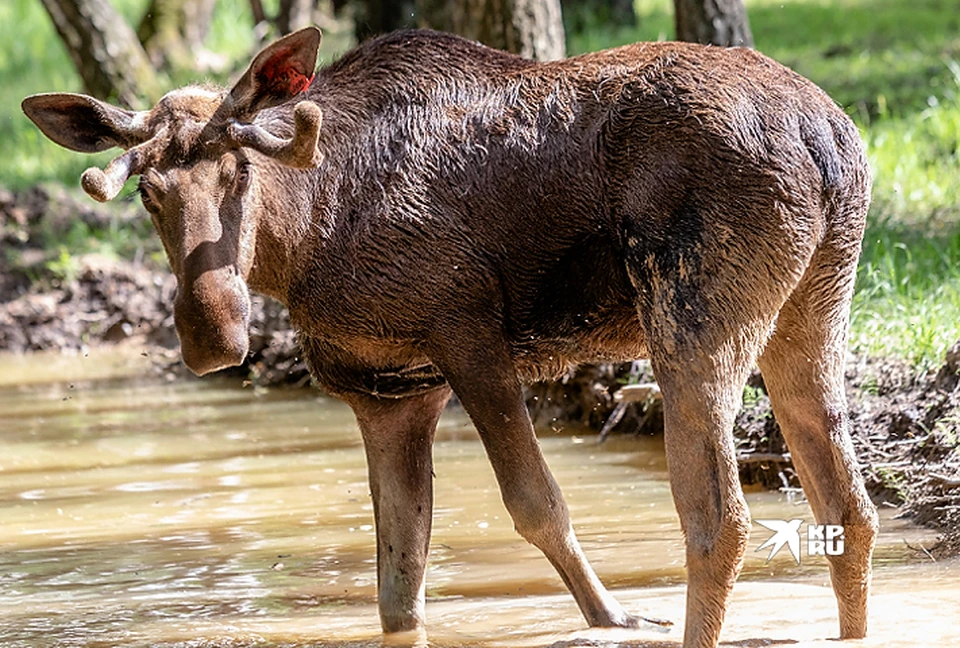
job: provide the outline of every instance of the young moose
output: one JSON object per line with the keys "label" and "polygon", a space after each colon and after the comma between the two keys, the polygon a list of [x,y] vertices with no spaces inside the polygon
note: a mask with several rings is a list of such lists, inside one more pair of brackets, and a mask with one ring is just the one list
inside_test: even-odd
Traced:
{"label": "young moose", "polygon": [[232,90],[190,86],[170,93],[148,112],[130,112],[78,94],[43,94],[26,98],[22,109],[52,141],[79,152],[126,149],[103,170],[90,168],[81,185],[95,200],[109,201],[134,174],[178,281],[174,316],[185,364],[198,375],[241,363],[248,350],[249,289],[286,303],[312,373],[321,387],[353,406],[364,438],[376,521],[380,617],[386,633],[417,628],[424,624],[424,575],[431,527],[433,434],[442,409],[455,391],[480,433],[517,531],[553,563],[591,626],[636,626],[601,584],[578,545],[561,493],[541,455],[521,393],[521,380],[556,375],[573,362],[649,357],[662,389],[671,487],[687,544],[688,593],[684,646],[715,646],[747,542],[750,519],[740,486],[731,429],[749,369],[758,362],[817,522],[845,525],[846,552],[829,560],[843,638],[864,637],[876,515],[860,479],[848,432],[843,374],[848,315],[869,193],[869,172],[857,131],[847,117],[814,85],[756,52],[673,43],[639,44],[551,63],[536,63],[448,35],[426,31],[398,32],[366,43],[314,75],[320,32],[306,28],[262,50]]}

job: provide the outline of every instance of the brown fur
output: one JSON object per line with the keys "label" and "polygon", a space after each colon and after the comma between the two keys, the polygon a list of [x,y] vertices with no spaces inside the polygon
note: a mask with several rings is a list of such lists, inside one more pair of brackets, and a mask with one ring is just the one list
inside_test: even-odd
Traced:
{"label": "brown fur", "polygon": [[[842,377],[847,320],[869,193],[869,174],[858,134],[848,118],[814,85],[754,51],[671,43],[639,44],[551,63],[535,63],[448,35],[421,31],[399,32],[364,44],[317,74],[305,95],[324,115],[315,151],[303,153],[310,126],[293,126],[293,101],[279,105],[282,87],[259,87],[271,78],[308,78],[320,37],[307,29],[265,50],[230,93],[188,88],[174,92],[146,115],[125,114],[66,94],[25,100],[24,108],[54,140],[78,150],[95,140],[144,150],[132,164],[180,285],[175,307],[185,363],[200,374],[239,362],[246,352],[247,286],[286,302],[313,375],[323,388],[346,399],[357,413],[367,450],[378,535],[381,618],[386,632],[423,625],[423,586],[432,504],[430,445],[437,417],[453,390],[477,425],[518,531],[544,552],[568,584],[590,625],[635,625],[600,584],[580,550],[559,490],[542,459],[521,395],[520,380],[555,375],[571,363],[649,355],[663,391],[671,485],[687,542],[689,585],[684,646],[714,646],[747,541],[750,518],[739,486],[731,430],[748,370],[759,361],[818,522],[847,525],[847,553],[830,561],[843,637],[863,637],[876,515],[859,478],[848,435]],[[316,169],[298,170],[277,150],[294,150]],[[229,119],[253,120],[241,147]]]}

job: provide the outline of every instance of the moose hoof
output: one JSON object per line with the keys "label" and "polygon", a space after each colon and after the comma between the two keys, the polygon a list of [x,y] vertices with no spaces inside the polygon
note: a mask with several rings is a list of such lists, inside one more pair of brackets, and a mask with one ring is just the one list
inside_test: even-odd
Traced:
{"label": "moose hoof", "polygon": [[634,616],[627,613],[621,609],[615,610],[604,610],[604,614],[599,614],[590,620],[589,625],[593,627],[620,628],[636,628],[640,627],[640,618]]}
{"label": "moose hoof", "polygon": [[632,615],[622,611],[617,614],[612,614],[602,619],[596,619],[591,625],[594,627],[604,627],[634,629],[644,628],[645,629],[653,629],[666,632],[670,630],[674,624],[670,620],[658,618]]}

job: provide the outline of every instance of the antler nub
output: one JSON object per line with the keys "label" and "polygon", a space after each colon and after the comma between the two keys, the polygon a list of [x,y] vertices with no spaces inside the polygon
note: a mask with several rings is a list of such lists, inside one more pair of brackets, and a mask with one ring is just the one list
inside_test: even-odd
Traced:
{"label": "antler nub", "polygon": [[322,110],[313,101],[300,101],[294,109],[294,135],[289,139],[277,138],[258,125],[233,122],[228,126],[228,135],[237,145],[254,149],[288,166],[303,169],[318,167],[322,160],[322,156],[317,148],[322,117]]}
{"label": "antler nub", "polygon": [[81,176],[81,185],[86,193],[99,202],[106,202],[118,195],[126,181],[133,173],[133,167],[136,155],[135,149],[131,149],[112,161],[104,170],[94,167],[86,169]]}

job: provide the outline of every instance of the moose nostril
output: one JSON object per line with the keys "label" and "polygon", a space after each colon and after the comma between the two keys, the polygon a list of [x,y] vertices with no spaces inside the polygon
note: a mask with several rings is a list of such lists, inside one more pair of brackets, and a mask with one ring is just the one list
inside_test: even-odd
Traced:
{"label": "moose nostril", "polygon": [[246,326],[237,325],[229,327],[211,330],[200,327],[186,328],[177,327],[181,345],[181,354],[185,365],[195,374],[203,375],[242,364],[247,356],[249,343]]}

